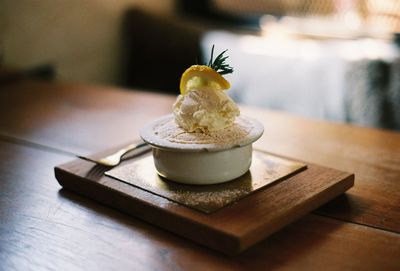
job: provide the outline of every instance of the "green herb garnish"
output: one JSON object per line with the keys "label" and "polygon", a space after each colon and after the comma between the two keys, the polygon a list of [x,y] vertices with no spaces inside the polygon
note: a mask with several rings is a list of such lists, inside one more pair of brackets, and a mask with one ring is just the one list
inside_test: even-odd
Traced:
{"label": "green herb garnish", "polygon": [[213,59],[214,49],[215,46],[213,45],[212,47],[210,60],[209,61],[207,65],[216,71],[220,74],[223,75],[231,73],[233,73],[233,68],[226,63],[225,62],[228,57],[223,55],[228,51],[227,49],[225,50],[216,57],[214,61]]}

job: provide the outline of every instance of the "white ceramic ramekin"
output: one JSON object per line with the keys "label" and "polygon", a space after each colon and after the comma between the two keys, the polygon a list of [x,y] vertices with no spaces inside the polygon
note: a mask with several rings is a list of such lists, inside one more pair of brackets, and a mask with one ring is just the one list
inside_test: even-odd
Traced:
{"label": "white ceramic ramekin", "polygon": [[252,125],[248,134],[242,138],[224,145],[218,144],[186,144],[171,142],[160,137],[154,132],[154,128],[160,123],[172,118],[172,115],[167,115],[152,122],[145,126],[140,133],[143,140],[152,146],[155,166],[159,174],[168,179],[173,181],[187,184],[200,185],[216,184],[232,180],[246,173],[251,165],[252,155],[252,143],[258,139],[263,134],[263,126],[257,121],[253,119],[240,116]]}

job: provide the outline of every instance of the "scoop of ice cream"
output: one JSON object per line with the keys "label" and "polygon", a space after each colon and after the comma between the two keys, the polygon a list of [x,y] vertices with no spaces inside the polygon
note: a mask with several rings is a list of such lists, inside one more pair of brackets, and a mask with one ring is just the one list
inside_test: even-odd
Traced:
{"label": "scoop of ice cream", "polygon": [[240,113],[239,109],[230,97],[224,91],[211,89],[212,88],[200,88],[198,89],[194,89],[189,91],[183,95],[179,95],[173,106],[175,119],[176,123],[185,130],[189,132],[202,131],[202,132],[209,131],[211,132],[221,130],[232,125],[236,118]]}

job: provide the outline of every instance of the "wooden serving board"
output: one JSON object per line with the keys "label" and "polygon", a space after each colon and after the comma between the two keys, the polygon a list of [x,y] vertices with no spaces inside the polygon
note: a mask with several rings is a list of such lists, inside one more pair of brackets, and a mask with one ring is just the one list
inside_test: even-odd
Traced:
{"label": "wooden serving board", "polygon": [[156,225],[201,244],[230,255],[239,253],[265,238],[271,234],[349,189],[354,183],[354,175],[333,169],[307,163],[307,168],[283,180],[258,190],[230,205],[211,213],[200,212],[181,204],[128,183],[109,177],[104,174],[108,169],[80,159],[76,159],[68,163],[55,167],[55,175],[60,185],[67,189],[88,197],[107,205]]}

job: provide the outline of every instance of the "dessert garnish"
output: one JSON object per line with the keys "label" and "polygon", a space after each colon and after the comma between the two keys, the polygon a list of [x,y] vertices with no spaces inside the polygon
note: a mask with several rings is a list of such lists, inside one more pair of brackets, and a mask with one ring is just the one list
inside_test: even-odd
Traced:
{"label": "dessert garnish", "polygon": [[210,67],[222,75],[226,74],[233,73],[233,68],[226,63],[225,62],[228,57],[223,55],[228,51],[227,49],[222,52],[217,56],[215,60],[213,60],[214,46],[214,44],[212,47],[210,61],[209,59],[208,66]]}
{"label": "dessert garnish", "polygon": [[239,109],[230,97],[223,91],[230,88],[230,84],[222,75],[228,74],[233,72],[233,68],[226,63],[228,56],[225,56],[226,50],[222,52],[213,60],[214,49],[213,45],[211,52],[211,56],[208,65],[192,65],[182,74],[180,84],[180,94],[173,106],[175,121],[181,128],[188,132],[206,133],[218,131],[229,127],[234,123],[235,119],[240,113]]}

